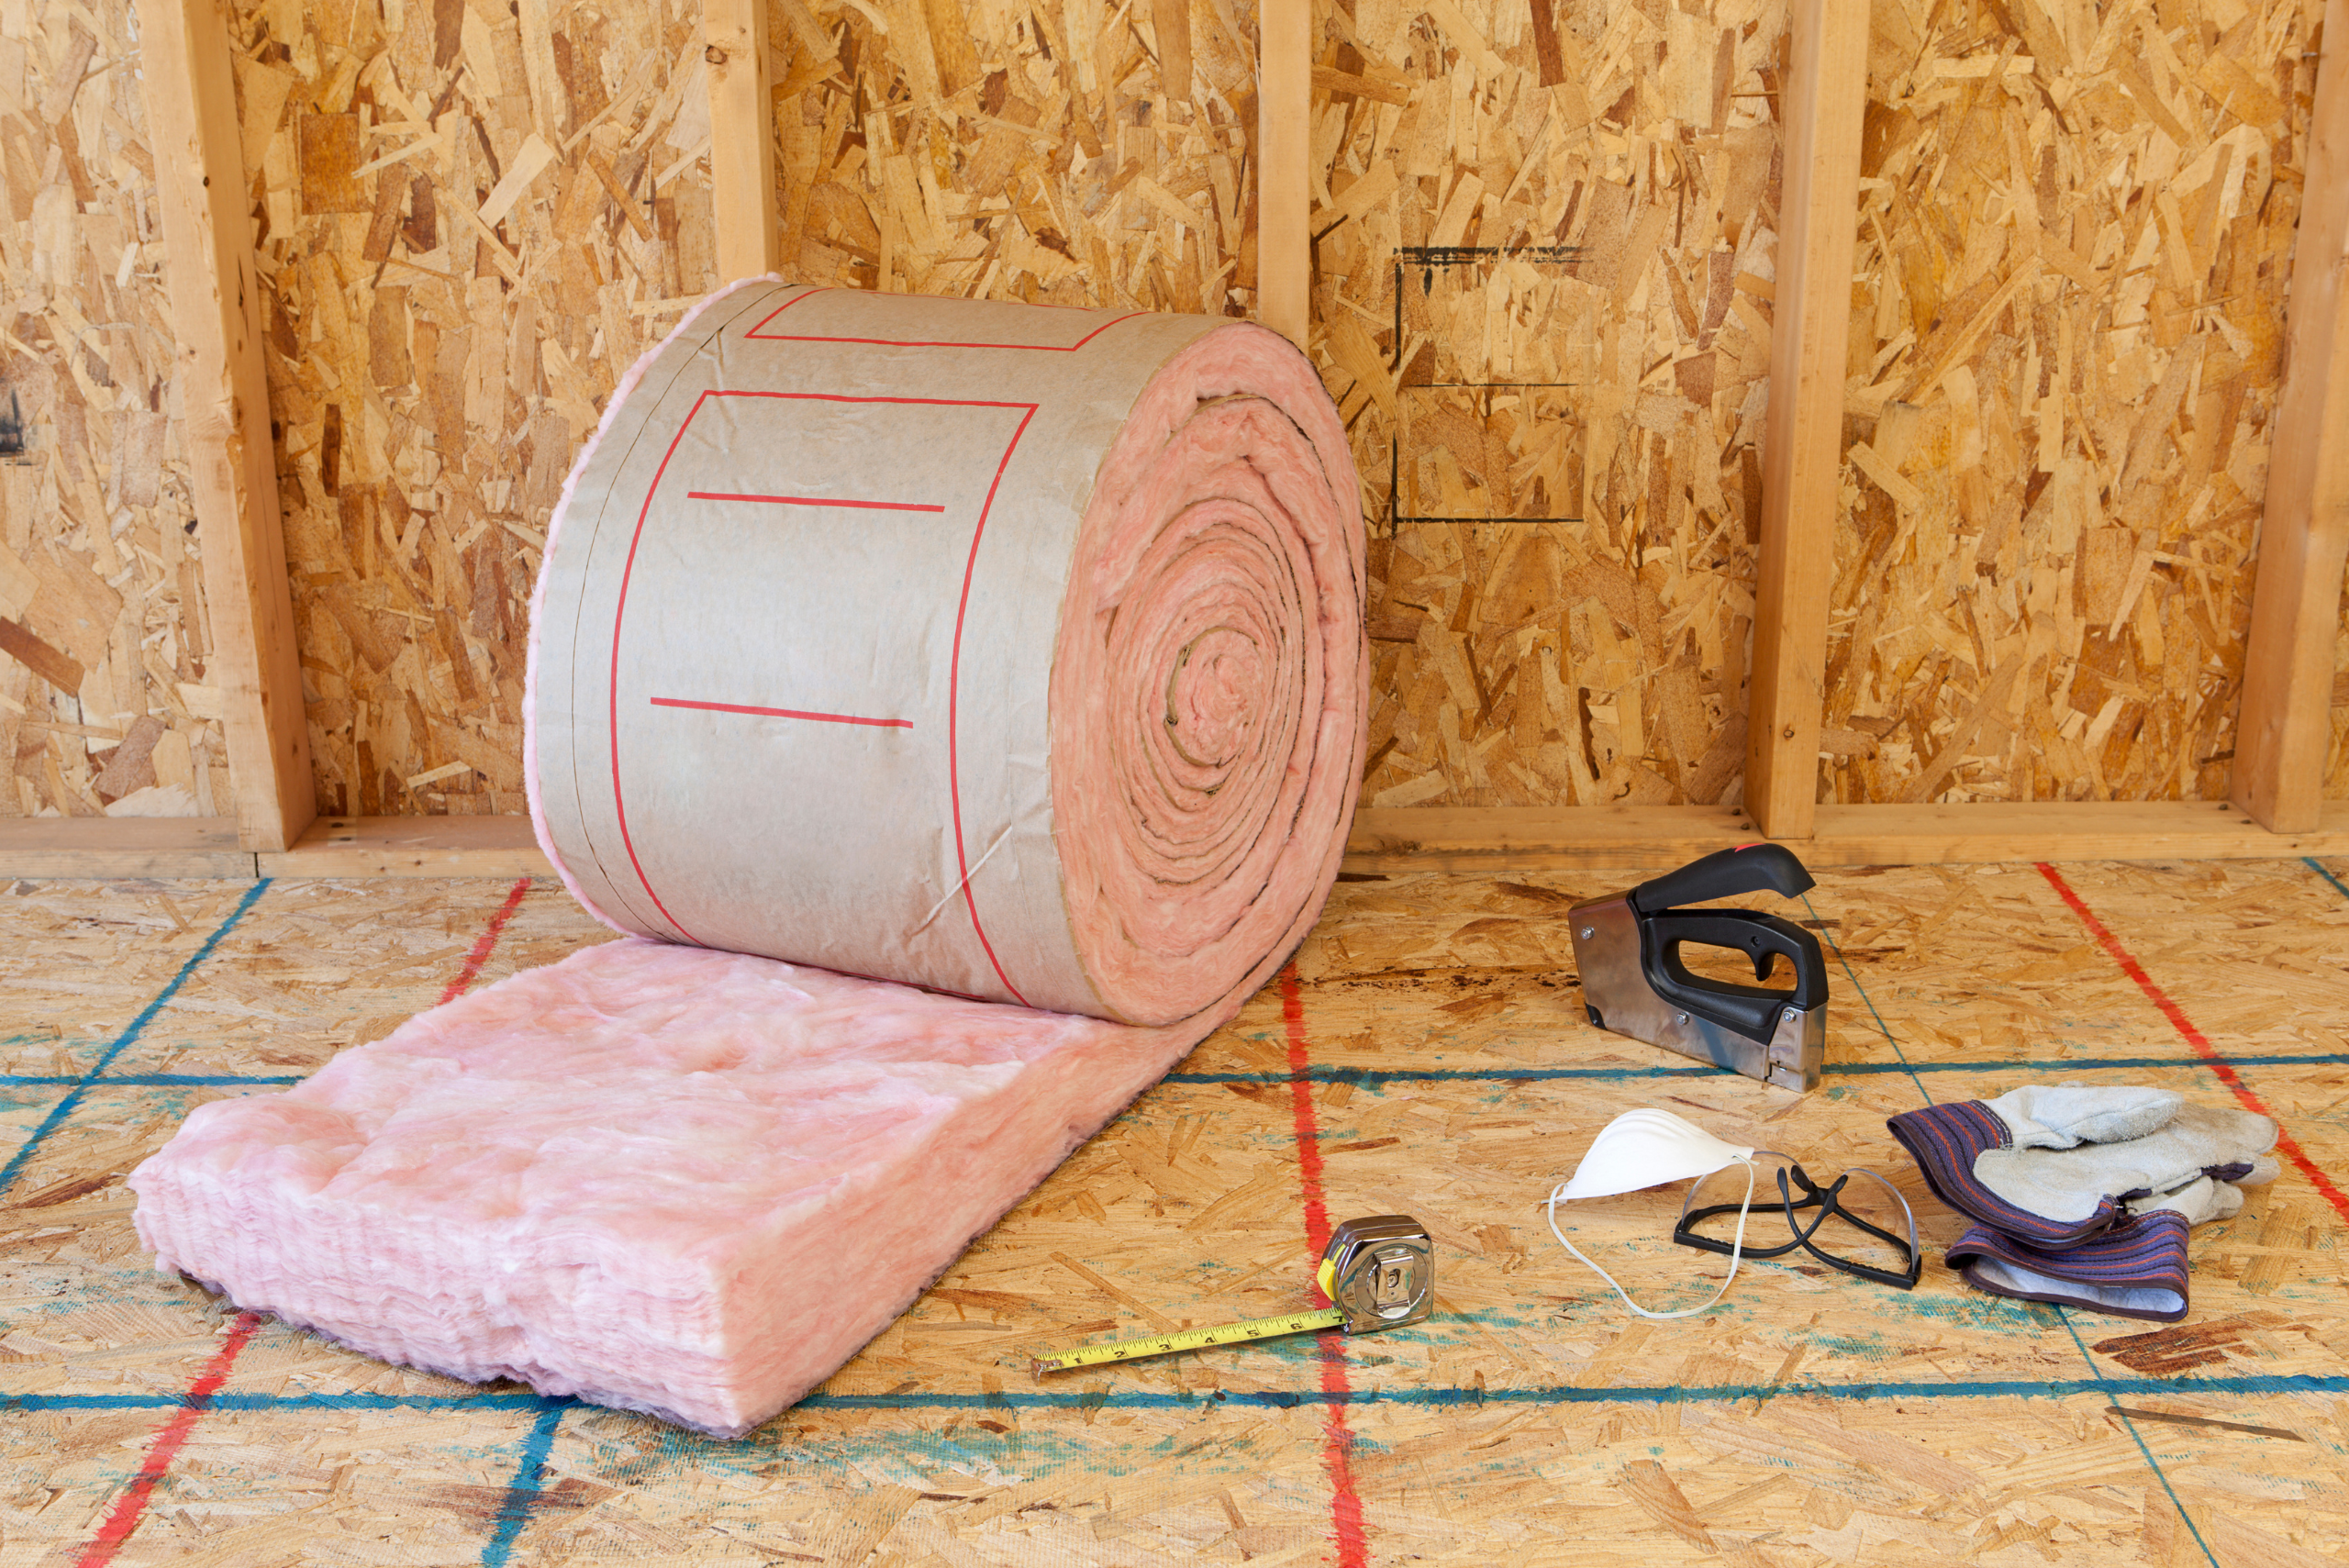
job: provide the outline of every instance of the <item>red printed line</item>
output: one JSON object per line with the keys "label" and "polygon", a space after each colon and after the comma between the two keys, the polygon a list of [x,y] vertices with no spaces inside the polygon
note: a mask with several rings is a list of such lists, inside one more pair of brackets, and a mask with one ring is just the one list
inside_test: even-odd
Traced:
{"label": "red printed line", "polygon": [[948,715],[948,748],[950,796],[962,890],[974,929],[997,977],[1021,1006],[1030,1006],[1026,997],[1011,982],[985,931],[971,884],[974,871],[968,861],[960,797],[959,773],[959,667],[973,580],[987,518],[1017,446],[1038,409],[1030,404],[1004,450],[973,533],[957,606],[950,662],[950,698]]}
{"label": "red printed line", "polygon": [[[264,1320],[261,1314],[240,1311],[230,1329],[189,1389],[185,1401],[153,1440],[139,1472],[119,1497],[76,1562],[76,1568],[106,1568],[141,1522],[152,1494],[216,1395],[225,1385],[236,1361]],[[475,982],[506,927],[533,883],[528,876],[518,879],[469,952],[459,974],[440,997],[443,1005],[463,994]]]}
{"label": "red printed line", "polygon": [[442,993],[439,1002],[443,1006],[456,999],[471,988],[492,953],[506,927],[532,884],[533,878],[526,876],[518,880],[469,952],[460,973]]}
{"label": "red printed line", "polygon": [[617,707],[620,664],[620,630],[635,562],[653,498],[683,438],[696,417],[716,392],[703,391],[673,438],[647,490],[623,565],[615,615],[607,679],[607,738],[617,823],[630,866],[662,917],[688,942],[705,946],[670,913],[649,880],[635,849],[627,817],[621,776]]}
{"label": "red printed line", "polygon": [[826,291],[820,287],[811,287],[785,302],[746,331],[745,339],[762,339],[763,328],[784,312]]}
{"label": "red printed line", "polygon": [[2282,1126],[2282,1122],[2192,1023],[2181,1008],[2149,975],[2051,864],[2039,862],[2038,870],[2114,961],[2162,1013],[2244,1107],[2277,1123],[2278,1128],[2277,1149],[2302,1174],[2345,1220],[2349,1220],[2349,1196],[2311,1161]]}
{"label": "red printed line", "polygon": [[883,718],[751,706],[656,697],[649,700],[655,706],[877,727],[912,728],[911,721],[899,718]]}
{"label": "red printed line", "polygon": [[744,502],[808,506],[885,510],[941,514],[946,510],[943,505],[901,503],[867,500],[769,495],[704,492],[696,490],[687,492],[688,499]]}
{"label": "red printed line", "polygon": [[988,341],[937,341],[819,335],[767,334],[763,328],[785,311],[827,290],[812,288],[785,303],[745,332],[746,340],[773,341],[830,342],[874,346],[964,349],[997,349],[1036,351],[1072,352],[1081,349],[1111,327],[1147,313],[1131,311],[1104,323],[1071,345],[1031,344]]}
{"label": "red printed line", "polygon": [[[1349,1388],[1342,1331],[1333,1330],[1319,1335],[1322,1389],[1327,1399],[1323,1453],[1332,1489],[1332,1538],[1337,1549],[1339,1568],[1365,1568],[1369,1562],[1362,1502],[1350,1469],[1353,1440],[1346,1417]],[[1298,979],[1292,964],[1280,972],[1279,982],[1292,1090],[1292,1109],[1304,1215],[1311,1259],[1316,1266],[1328,1247],[1330,1230],[1322,1183],[1322,1162],[1309,1069],[1308,1047]],[[1328,1304],[1316,1281],[1316,1300]]]}
{"label": "red printed line", "polygon": [[[949,782],[962,893],[976,936],[994,970],[1014,999],[1026,1006],[1027,999],[1010,981],[984,929],[973,892],[959,798],[958,708],[960,655],[978,552],[991,508],[1015,450],[1040,406],[1034,403],[729,389],[702,391],[671,441],[645,493],[624,563],[614,617],[607,685],[610,767],[617,823],[631,869],[664,919],[688,942],[706,946],[668,910],[652,885],[635,848],[628,819],[618,745],[618,693],[621,660],[620,637],[632,574],[653,499],[690,424],[711,398],[735,397],[851,405],[1021,409],[1023,415],[1002,455],[974,528],[958,603],[951,662],[948,720]],[[807,297],[803,294],[766,318]]]}
{"label": "red printed line", "polygon": [[264,1319],[258,1314],[239,1313],[230,1330],[190,1389],[185,1403],[154,1440],[138,1473],[115,1505],[77,1562],[76,1568],[105,1568],[133,1532],[144,1515],[150,1497],[213,1396],[223,1385],[237,1357]]}

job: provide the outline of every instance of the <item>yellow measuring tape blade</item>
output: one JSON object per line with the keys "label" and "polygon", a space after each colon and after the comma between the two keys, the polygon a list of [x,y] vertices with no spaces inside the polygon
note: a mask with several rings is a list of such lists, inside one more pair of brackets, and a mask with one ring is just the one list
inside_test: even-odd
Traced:
{"label": "yellow measuring tape blade", "polygon": [[1183,1330],[1171,1334],[1074,1348],[1035,1358],[1034,1370],[1037,1374],[1114,1362],[1121,1362],[1226,1344],[1239,1343],[1343,1327],[1347,1317],[1341,1308],[1332,1307],[1226,1325]]}

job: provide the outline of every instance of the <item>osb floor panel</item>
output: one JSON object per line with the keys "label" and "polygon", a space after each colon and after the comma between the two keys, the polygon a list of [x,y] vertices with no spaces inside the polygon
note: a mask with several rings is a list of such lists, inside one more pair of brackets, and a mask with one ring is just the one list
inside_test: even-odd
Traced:
{"label": "osb floor panel", "polygon": [[[604,939],[556,886],[484,883],[28,884],[0,889],[0,1097],[13,1154],[0,1169],[0,1563],[268,1568],[295,1564],[910,1564],[2110,1562],[2295,1568],[2349,1553],[2349,1318],[2340,1179],[2349,1169],[2349,862],[1831,872],[1803,908],[1836,955],[1827,1082],[1798,1098],[1594,1030],[1582,1019],[1563,906],[1634,876],[1350,880],[1285,978],[1077,1155],[819,1394],[740,1444],[712,1442],[634,1417],[388,1368],[218,1305],[146,1267],[119,1178],[198,1102],[285,1084],[444,995]],[[2192,1313],[2173,1329],[1973,1294],[1939,1262],[1961,1225],[1930,1199],[1883,1126],[1891,1112],[2075,1075],[2272,1107],[2298,1156],[2235,1219],[2195,1233]],[[1864,1164],[1893,1173],[1935,1250],[1913,1295],[1805,1265],[1748,1262],[1719,1310],[1680,1322],[1637,1322],[1549,1237],[1535,1204],[1615,1113],[1655,1104],[1830,1172]],[[1400,1210],[1425,1220],[1440,1244],[1439,1316],[1411,1329],[1204,1353],[1038,1385],[1025,1358],[1049,1344],[1304,1307],[1316,1200],[1326,1218]],[[1650,1303],[1691,1302],[1721,1262],[1665,1245],[1675,1190],[1566,1207],[1578,1240]]]}

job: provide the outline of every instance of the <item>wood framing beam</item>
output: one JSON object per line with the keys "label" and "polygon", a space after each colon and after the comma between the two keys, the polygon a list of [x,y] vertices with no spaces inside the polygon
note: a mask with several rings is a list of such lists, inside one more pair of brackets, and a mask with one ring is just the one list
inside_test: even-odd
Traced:
{"label": "wood framing beam", "polygon": [[[2306,834],[2274,835],[2226,802],[2199,802],[1820,806],[1813,837],[1793,848],[1813,869],[1837,866],[2049,861],[2263,859],[2305,855],[2349,855],[2349,802],[2325,802],[2321,822]],[[1508,808],[1421,807],[1359,810],[1342,866],[1354,873],[1517,873],[1563,870],[1664,868],[1755,839],[1753,822],[1736,809],[1709,806]]]}
{"label": "wood framing beam", "polygon": [[321,817],[291,851],[257,856],[259,873],[273,877],[536,876],[552,878],[553,868],[537,844],[529,817],[521,816]]}
{"label": "wood framing beam", "polygon": [[2282,833],[2314,828],[2322,811],[2335,645],[2341,625],[2344,565],[2349,565],[2349,289],[2343,286],[2349,265],[2349,0],[2329,0],[2325,11],[2303,198],[2285,307],[2288,342],[2285,384],[2274,428],[2231,791],[2235,803],[2266,827]]}
{"label": "wood framing beam", "polygon": [[369,878],[555,875],[536,842],[529,817],[520,816],[318,818],[290,851],[257,852],[239,847],[236,824],[229,818],[0,818],[0,884],[13,878],[198,878],[311,877]]}
{"label": "wood framing beam", "polygon": [[[290,852],[240,852],[227,819],[0,819],[0,877],[428,877],[554,875],[524,816],[320,818]],[[2268,859],[2309,855],[2349,857],[2349,801],[2328,801],[2311,831],[2278,836],[2226,802],[1820,806],[1814,837],[1796,848],[1810,867],[2054,861]],[[1740,810],[1714,806],[1505,808],[1416,807],[1359,810],[1342,863],[1354,874],[1475,873],[1668,868],[1721,848],[1753,841],[1755,827]]]}
{"label": "wood framing beam", "polygon": [[767,0],[705,0],[705,50],[710,98],[712,195],[718,266],[721,283],[776,272],[781,262],[781,238],[775,198],[775,141],[769,56],[769,8]]}
{"label": "wood framing beam", "polygon": [[284,849],[316,816],[314,785],[280,517],[262,340],[264,286],[256,273],[228,43],[231,16],[223,0],[160,0],[140,9],[144,83],[176,344],[175,361],[212,643],[206,681],[223,691],[223,718],[239,843],[248,851]]}
{"label": "wood framing beam", "polygon": [[1256,270],[1259,320],[1306,350],[1309,331],[1311,277],[1309,221],[1311,139],[1310,111],[1312,13],[1311,0],[1264,0],[1259,17]]}
{"label": "wood framing beam", "polygon": [[250,880],[256,875],[253,852],[239,848],[237,824],[231,818],[0,818],[0,882],[16,878],[192,878]]}
{"label": "wood framing beam", "polygon": [[1743,800],[1762,831],[1772,838],[1802,839],[1812,834],[1815,817],[1828,609],[1842,462],[1846,350],[1857,215],[1869,20],[1868,0],[1794,0],[1790,6],[1791,67],[1782,96],[1783,170],[1770,363],[1770,400],[1764,438],[1761,534]]}

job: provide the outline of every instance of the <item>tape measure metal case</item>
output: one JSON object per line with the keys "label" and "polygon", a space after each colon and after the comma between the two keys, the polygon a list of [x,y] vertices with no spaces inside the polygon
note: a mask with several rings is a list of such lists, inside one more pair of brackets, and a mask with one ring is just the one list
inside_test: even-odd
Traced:
{"label": "tape measure metal case", "polygon": [[1425,1320],[1433,1309],[1433,1244],[1425,1229],[1408,1216],[1390,1215],[1347,1220],[1334,1229],[1317,1273],[1318,1284],[1334,1304],[1326,1308],[1145,1338],[1072,1348],[1035,1359],[1036,1375],[1237,1343],[1341,1328],[1350,1334],[1382,1330]]}

